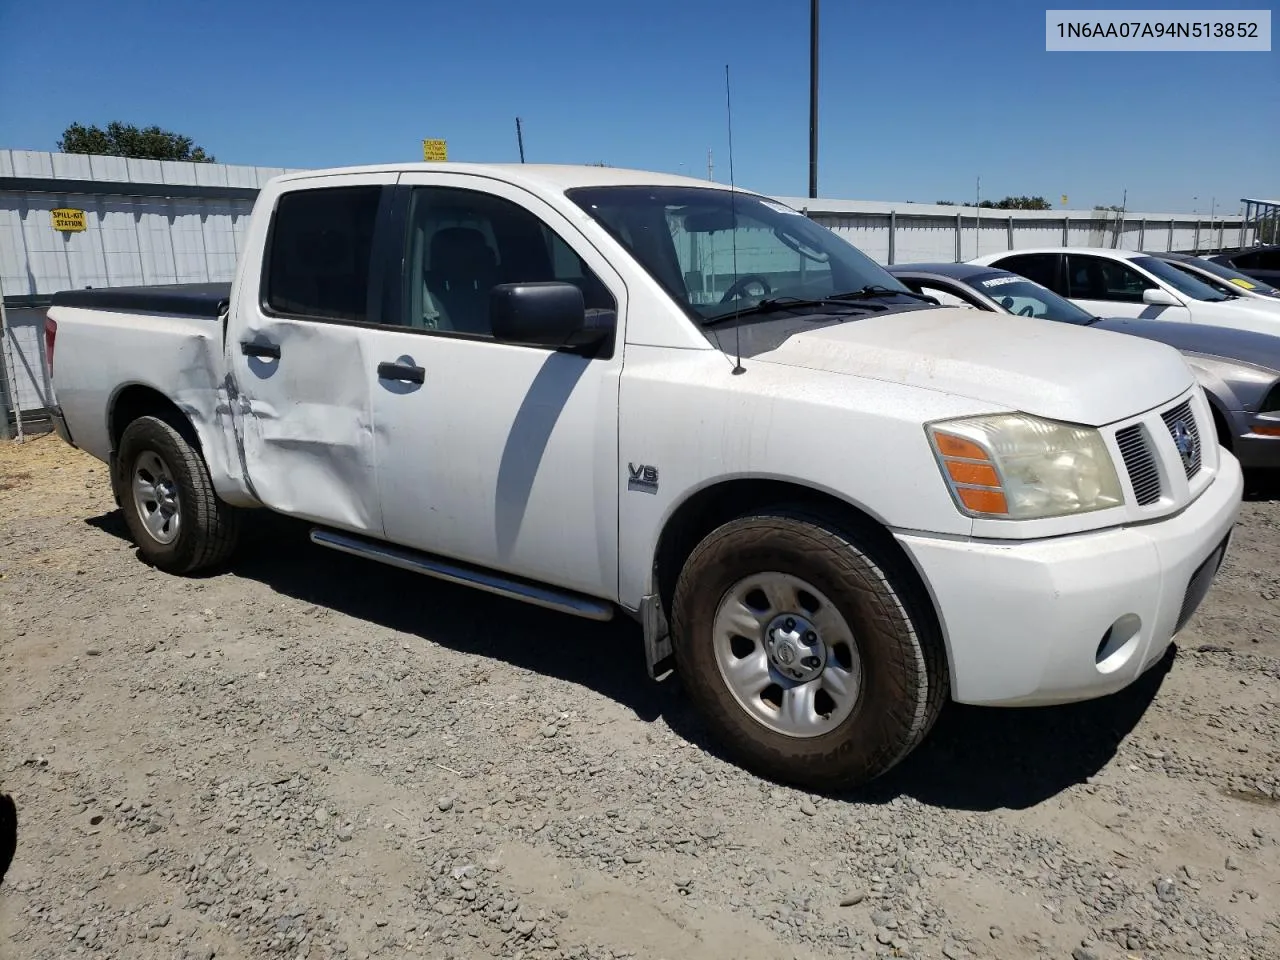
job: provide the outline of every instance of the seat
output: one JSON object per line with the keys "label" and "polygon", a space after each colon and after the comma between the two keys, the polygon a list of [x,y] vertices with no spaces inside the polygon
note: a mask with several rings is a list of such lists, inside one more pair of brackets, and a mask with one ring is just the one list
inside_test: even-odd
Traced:
{"label": "seat", "polygon": [[436,231],[431,240],[425,286],[441,315],[439,327],[464,333],[487,334],[491,332],[490,309],[490,290],[501,281],[496,254],[481,231],[467,227],[446,227]]}

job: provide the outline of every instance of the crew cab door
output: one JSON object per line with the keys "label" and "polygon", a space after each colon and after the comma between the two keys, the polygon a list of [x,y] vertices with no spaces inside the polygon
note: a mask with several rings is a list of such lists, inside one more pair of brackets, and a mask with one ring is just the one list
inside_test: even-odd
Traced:
{"label": "crew cab door", "polygon": [[371,339],[384,311],[373,250],[391,208],[396,174],[365,174],[289,180],[259,201],[271,216],[255,216],[236,290],[226,341],[227,364],[233,382],[232,415],[243,451],[243,467],[255,493],[265,505],[280,512],[352,531],[381,535],[382,523],[375,471],[374,432],[370,399],[377,375]]}
{"label": "crew cab door", "polygon": [[[617,420],[627,291],[619,274],[570,221],[532,193],[487,177],[433,172],[401,175],[391,259],[398,267],[390,326],[377,332],[375,359],[383,376],[373,383],[374,446],[385,539],[436,554],[605,598],[616,597],[619,482]],[[591,357],[494,341],[490,330],[490,289],[501,282],[566,280],[582,288],[587,309],[614,310],[617,318],[614,339]]]}

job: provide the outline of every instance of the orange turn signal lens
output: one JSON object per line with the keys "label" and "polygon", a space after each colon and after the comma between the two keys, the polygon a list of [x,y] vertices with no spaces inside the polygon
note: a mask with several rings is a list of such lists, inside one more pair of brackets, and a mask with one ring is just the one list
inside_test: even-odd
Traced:
{"label": "orange turn signal lens", "polygon": [[1252,429],[1253,433],[1264,436],[1276,437],[1280,437],[1280,426],[1261,426],[1255,425]]}
{"label": "orange turn signal lens", "polygon": [[989,460],[987,453],[981,446],[974,442],[954,435],[941,432],[935,432],[934,437],[939,453],[944,457],[951,457],[985,461]]}
{"label": "orange turn signal lens", "polygon": [[972,514],[1007,516],[1009,512],[1007,501],[998,472],[990,454],[980,443],[962,436],[935,429],[931,431],[931,437],[953,493],[963,507]]}
{"label": "orange turn signal lens", "polygon": [[946,460],[946,467],[953,481],[957,483],[992,487],[999,488],[1000,484],[995,468],[989,464],[970,463],[962,461]]}
{"label": "orange turn signal lens", "polygon": [[966,507],[972,511],[980,513],[999,514],[1004,514],[1008,512],[1008,507],[1005,495],[999,490],[993,490],[961,487],[957,489],[957,494]]}

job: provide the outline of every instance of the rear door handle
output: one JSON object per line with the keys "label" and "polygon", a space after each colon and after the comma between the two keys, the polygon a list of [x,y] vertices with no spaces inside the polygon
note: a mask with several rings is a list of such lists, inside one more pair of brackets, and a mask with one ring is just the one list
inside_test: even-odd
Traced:
{"label": "rear door handle", "polygon": [[418,384],[423,384],[425,377],[425,368],[397,362],[380,362],[377,368],[378,378],[382,380],[392,380]]}
{"label": "rear door handle", "polygon": [[242,354],[252,357],[279,359],[282,353],[278,344],[242,341],[240,345]]}

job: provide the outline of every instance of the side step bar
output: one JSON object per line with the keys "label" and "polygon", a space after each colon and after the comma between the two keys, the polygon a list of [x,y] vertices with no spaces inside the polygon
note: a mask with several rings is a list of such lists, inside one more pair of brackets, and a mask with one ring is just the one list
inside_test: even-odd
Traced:
{"label": "side step bar", "polygon": [[614,617],[615,607],[610,603],[583,595],[550,587],[438,558],[411,549],[317,527],[310,530],[310,540],[315,544],[449,582],[470,587],[557,611],[597,621],[608,621]]}

